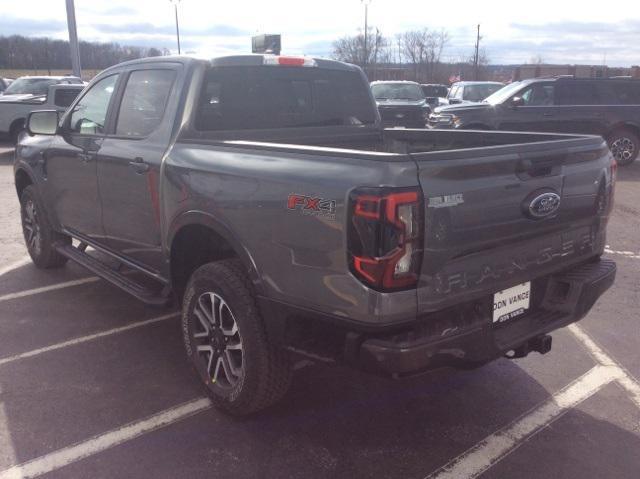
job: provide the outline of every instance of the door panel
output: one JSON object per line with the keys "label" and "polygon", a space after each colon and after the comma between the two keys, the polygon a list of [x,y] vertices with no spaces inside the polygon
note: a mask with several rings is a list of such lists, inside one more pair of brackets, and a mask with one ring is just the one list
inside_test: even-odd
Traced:
{"label": "door panel", "polygon": [[516,96],[520,97],[523,102],[523,106],[511,106],[511,102],[507,101],[502,107],[501,121],[498,127],[500,130],[523,131],[550,132],[557,132],[559,126],[560,116],[562,112],[555,107],[554,92],[554,85],[550,82],[539,82],[531,85],[520,92]]}
{"label": "door panel", "polygon": [[56,136],[45,154],[45,164],[46,172],[45,193],[61,226],[84,234],[91,237],[102,235],[101,210],[96,171],[96,156],[102,141],[102,137],[83,137],[79,135]]}
{"label": "door panel", "polygon": [[162,145],[112,138],[106,138],[101,149],[98,170],[98,174],[103,206],[103,214],[102,218],[105,231],[105,242],[112,249],[158,272],[161,267],[161,242],[159,192],[159,181],[160,163],[167,145]]}
{"label": "door panel", "polygon": [[106,242],[109,247],[139,264],[158,273],[162,270],[162,253],[159,194],[159,179],[161,162],[169,143],[172,122],[162,120],[175,113],[177,99],[171,97],[177,74],[177,68],[162,68],[154,67],[129,72],[119,110],[114,136],[105,138],[100,151],[98,165],[98,178],[103,208],[102,216]]}
{"label": "door panel", "polygon": [[63,227],[96,239],[103,235],[101,215],[102,210],[97,181],[97,159],[104,137],[106,124],[109,117],[111,101],[119,76],[114,74],[99,81],[86,91],[66,117],[61,129],[62,133],[54,138],[44,160],[44,168],[47,178],[45,189],[45,195],[53,210],[59,223]]}

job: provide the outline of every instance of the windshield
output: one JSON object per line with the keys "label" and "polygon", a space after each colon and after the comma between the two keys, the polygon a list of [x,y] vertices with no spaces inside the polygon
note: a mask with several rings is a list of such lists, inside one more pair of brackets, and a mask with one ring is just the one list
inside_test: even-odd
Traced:
{"label": "windshield", "polygon": [[477,84],[475,85],[466,85],[464,92],[464,100],[475,102],[480,102],[484,100],[489,96],[499,90],[503,88],[503,84]]}
{"label": "windshield", "polygon": [[522,82],[514,82],[502,88],[486,98],[484,101],[493,105],[499,104],[504,102],[519,90],[523,87]]}
{"label": "windshield", "polygon": [[448,93],[448,90],[446,86],[434,85],[423,85],[422,88],[423,92],[426,97],[446,97]]}
{"label": "windshield", "polygon": [[8,88],[4,92],[5,95],[14,94],[46,95],[48,91],[49,86],[56,84],[57,80],[53,79],[35,78],[20,78],[11,83]]}
{"label": "windshield", "polygon": [[376,119],[376,112],[363,79],[358,72],[311,68],[245,67],[235,66],[231,68],[211,68],[207,74],[198,104],[196,126],[197,130],[237,130],[373,124]]}
{"label": "windshield", "polygon": [[416,101],[424,100],[425,97],[419,85],[410,83],[379,83],[371,86],[371,89],[376,100],[397,100],[401,99],[405,100]]}

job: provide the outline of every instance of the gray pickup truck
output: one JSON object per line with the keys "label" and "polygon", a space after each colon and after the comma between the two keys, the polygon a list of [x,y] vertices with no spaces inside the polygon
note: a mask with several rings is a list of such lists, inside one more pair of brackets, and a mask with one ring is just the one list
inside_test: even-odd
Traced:
{"label": "gray pickup truck", "polygon": [[501,356],[524,357],[531,351],[546,353],[551,347],[550,332],[582,318],[615,280],[615,263],[601,258],[614,191],[615,163],[607,146],[599,136],[383,128],[365,76],[358,67],[328,60],[267,55],[246,55],[203,60],[183,57],[136,60],[107,69],[95,78],[62,117],[52,111],[32,112],[16,150],[15,185],[20,199],[25,240],[34,263],[41,268],[61,267],[69,258],[149,304],[164,305],[173,300],[182,303],[182,329],[186,351],[215,405],[230,414],[243,415],[263,409],[283,396],[291,380],[291,357],[309,357],[318,361],[345,363],[372,372],[400,378],[440,367],[476,367]]}

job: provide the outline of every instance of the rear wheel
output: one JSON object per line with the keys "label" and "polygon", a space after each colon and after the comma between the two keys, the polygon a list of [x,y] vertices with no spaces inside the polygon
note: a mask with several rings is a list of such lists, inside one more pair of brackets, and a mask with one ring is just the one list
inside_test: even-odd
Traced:
{"label": "rear wheel", "polygon": [[59,254],[56,249],[57,244],[67,244],[71,243],[71,239],[67,236],[61,234],[52,229],[48,222],[39,196],[36,188],[32,185],[26,187],[22,193],[20,200],[21,204],[21,218],[23,233],[28,252],[36,266],[44,269],[61,267],[67,262],[67,258]]}
{"label": "rear wheel", "polygon": [[207,264],[196,270],[188,283],[183,303],[182,327],[186,351],[207,392],[217,408],[229,414],[241,416],[259,411],[278,401],[287,392],[291,376],[291,370],[286,352],[270,342],[267,336],[263,319],[257,307],[250,282],[239,260],[231,259]]}
{"label": "rear wheel", "polygon": [[625,166],[630,164],[637,158],[640,151],[640,140],[634,132],[626,129],[622,129],[612,134],[608,139],[608,143],[614,157],[620,166]]}

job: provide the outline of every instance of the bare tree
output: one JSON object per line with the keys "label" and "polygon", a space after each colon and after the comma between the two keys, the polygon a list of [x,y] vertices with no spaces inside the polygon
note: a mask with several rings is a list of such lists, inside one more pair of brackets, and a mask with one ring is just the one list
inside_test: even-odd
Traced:
{"label": "bare tree", "polygon": [[528,63],[536,65],[539,65],[544,64],[544,60],[542,56],[539,54],[535,54],[537,55],[532,56],[529,61]]}
{"label": "bare tree", "polygon": [[367,66],[367,72],[371,70],[375,71],[376,66],[382,63],[389,63],[391,60],[391,53],[389,49],[390,43],[377,28],[371,28],[367,35],[367,44],[365,49],[365,41],[364,34],[359,34],[355,36],[347,36],[333,42],[332,58],[337,60],[362,66]]}
{"label": "bare tree", "polygon": [[449,42],[450,38],[446,30],[434,31],[425,28],[421,30],[406,31],[402,36],[403,53],[408,62],[412,64],[414,71],[414,76],[416,81],[433,81],[437,74],[438,67],[441,61],[441,57],[444,49]]}
{"label": "bare tree", "polygon": [[[67,41],[47,38],[26,37],[18,35],[7,36],[0,36],[0,68],[18,69],[42,70],[49,72],[53,69],[70,69],[69,46]],[[116,43],[108,43],[86,42],[80,41],[81,63],[85,69],[102,69],[126,60],[150,56],[159,56],[163,51],[153,47],[149,48],[137,46],[123,46]]]}

